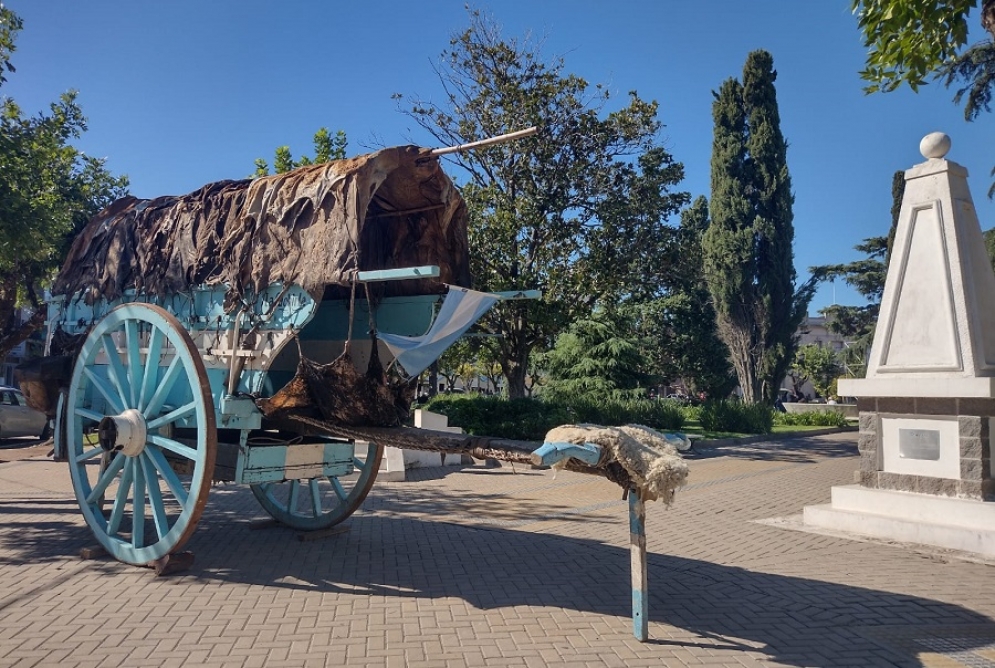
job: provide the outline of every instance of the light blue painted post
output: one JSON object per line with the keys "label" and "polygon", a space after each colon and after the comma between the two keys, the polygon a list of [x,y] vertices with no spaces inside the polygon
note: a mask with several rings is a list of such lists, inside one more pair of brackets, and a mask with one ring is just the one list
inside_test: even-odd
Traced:
{"label": "light blue painted post", "polygon": [[631,558],[632,604],[633,633],[636,639],[644,643],[648,638],[648,615],[647,560],[645,526],[645,505],[637,489],[633,488],[629,490],[630,550]]}

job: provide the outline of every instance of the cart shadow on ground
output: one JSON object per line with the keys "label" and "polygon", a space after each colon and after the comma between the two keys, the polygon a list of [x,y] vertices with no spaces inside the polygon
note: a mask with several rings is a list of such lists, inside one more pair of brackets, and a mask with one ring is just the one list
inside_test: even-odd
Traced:
{"label": "cart shadow on ground", "polygon": [[[594,540],[398,517],[352,517],[348,531],[316,542],[299,542],[291,529],[251,530],[244,515],[210,512],[187,547],[197,555],[192,570],[170,576],[174,586],[235,583],[257,587],[289,588],[305,593],[402,599],[458,597],[479,610],[521,606],[571,610],[614,618],[609,622],[628,634],[631,590],[628,550]],[[872,639],[875,627],[969,626],[976,635],[978,626],[993,625],[992,620],[963,607],[919,597],[809,579],[756,572],[737,567],[655,553],[649,559],[651,643],[663,650],[686,648],[760,652],[785,666],[852,666],[855,649],[867,648],[869,665],[919,666],[919,662]],[[68,518],[41,523],[28,522],[4,532],[9,537],[16,531],[19,559],[63,561],[94,541],[86,527]],[[135,567],[104,559],[93,562],[88,571],[112,582]],[[675,638],[654,638],[655,623],[673,627]],[[826,644],[847,651],[839,663],[825,653]],[[50,505],[34,512],[53,512]],[[156,582],[150,570],[148,584]]]}
{"label": "cart shadow on ground", "polygon": [[69,497],[63,500],[44,499],[0,500],[0,566],[7,565],[39,564],[63,561],[79,556],[81,548],[97,543],[83,520],[76,498]]}
{"label": "cart shadow on ground", "polygon": [[[356,514],[349,521],[350,531],[315,542],[299,542],[293,530],[246,531],[244,515],[207,512],[207,521],[189,545],[198,560],[189,576],[201,582],[229,582],[353,596],[372,596],[393,599],[458,597],[479,610],[521,606],[570,610],[617,618],[614,622],[628,633],[631,612],[629,550],[593,539],[475,526],[408,516],[395,507],[396,513]],[[995,621],[957,605],[915,596],[805,578],[757,572],[738,567],[662,554],[649,554],[650,624],[664,624],[676,628],[675,638],[650,641],[665,648],[706,647],[715,650],[760,651],[784,665],[854,665],[854,650],[866,646],[871,665],[919,666],[919,662],[874,638],[876,629],[921,627],[923,636],[939,625],[987,629],[974,644],[980,648],[995,639]],[[838,663],[824,652],[835,645],[842,652]],[[619,531],[620,520],[604,533]]]}
{"label": "cart shadow on ground", "polygon": [[[298,541],[298,533],[286,527],[252,531],[252,518],[263,514],[248,488],[223,485],[214,489],[197,531],[186,547],[197,555],[192,570],[169,576],[176,587],[229,583],[338,596],[382,597],[388,600],[460,598],[479,610],[523,606],[533,609],[570,610],[607,617],[622,635],[629,633],[630,591],[629,553],[620,537],[625,530],[621,519],[594,532],[610,541],[454,523],[452,515],[435,520],[424,512],[447,501],[432,490],[407,489],[402,495],[374,489],[367,512],[361,511],[348,520],[349,531],[316,541]],[[881,642],[879,635],[890,629],[922,629],[923,637],[939,625],[969,629],[960,640],[969,643],[973,637],[995,638],[994,621],[962,606],[915,596],[805,578],[757,572],[738,567],[663,554],[649,554],[650,642],[664,651],[685,648],[761,652],[783,665],[854,666],[854,651],[867,651],[869,665],[919,666],[913,655]],[[7,501],[1,505],[0,550],[6,556],[0,563],[66,561],[94,542],[72,499]],[[88,572],[113,580],[135,567],[99,559]],[[526,519],[536,521],[565,512],[565,508],[548,507],[519,509]],[[840,660],[826,654],[827,648],[839,647]],[[482,494],[473,503],[486,504],[496,500]],[[575,516],[576,521],[604,521],[599,517]],[[990,641],[973,640],[977,648]],[[854,570],[870,568],[855,562]]]}

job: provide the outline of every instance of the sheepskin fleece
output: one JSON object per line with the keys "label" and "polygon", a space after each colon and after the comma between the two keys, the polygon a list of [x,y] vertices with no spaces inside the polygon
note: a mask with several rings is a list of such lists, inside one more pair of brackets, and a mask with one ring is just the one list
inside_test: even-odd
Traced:
{"label": "sheepskin fleece", "polygon": [[548,431],[545,442],[591,443],[601,446],[605,451],[600,466],[611,460],[617,460],[629,474],[643,501],[661,499],[668,507],[673,501],[676,490],[685,484],[688,474],[688,466],[674,446],[669,442],[664,434],[645,426],[632,424],[619,427],[608,427],[586,424],[561,426]]}

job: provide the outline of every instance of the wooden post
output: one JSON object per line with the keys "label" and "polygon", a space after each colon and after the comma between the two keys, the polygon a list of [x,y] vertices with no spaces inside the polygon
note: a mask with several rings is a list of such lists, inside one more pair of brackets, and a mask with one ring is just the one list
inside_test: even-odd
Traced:
{"label": "wooden post", "polygon": [[647,561],[645,523],[645,505],[636,488],[630,488],[629,494],[630,551],[631,555],[632,607],[633,630],[635,638],[641,642],[645,642],[648,638],[648,614]]}

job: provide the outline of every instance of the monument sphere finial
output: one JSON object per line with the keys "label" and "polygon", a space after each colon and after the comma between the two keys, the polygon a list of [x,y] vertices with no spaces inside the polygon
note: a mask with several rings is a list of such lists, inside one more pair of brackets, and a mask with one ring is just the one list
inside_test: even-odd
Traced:
{"label": "monument sphere finial", "polygon": [[951,140],[947,134],[940,132],[934,132],[924,136],[920,143],[920,151],[923,156],[928,159],[938,158],[942,159],[949,152],[951,145]]}

